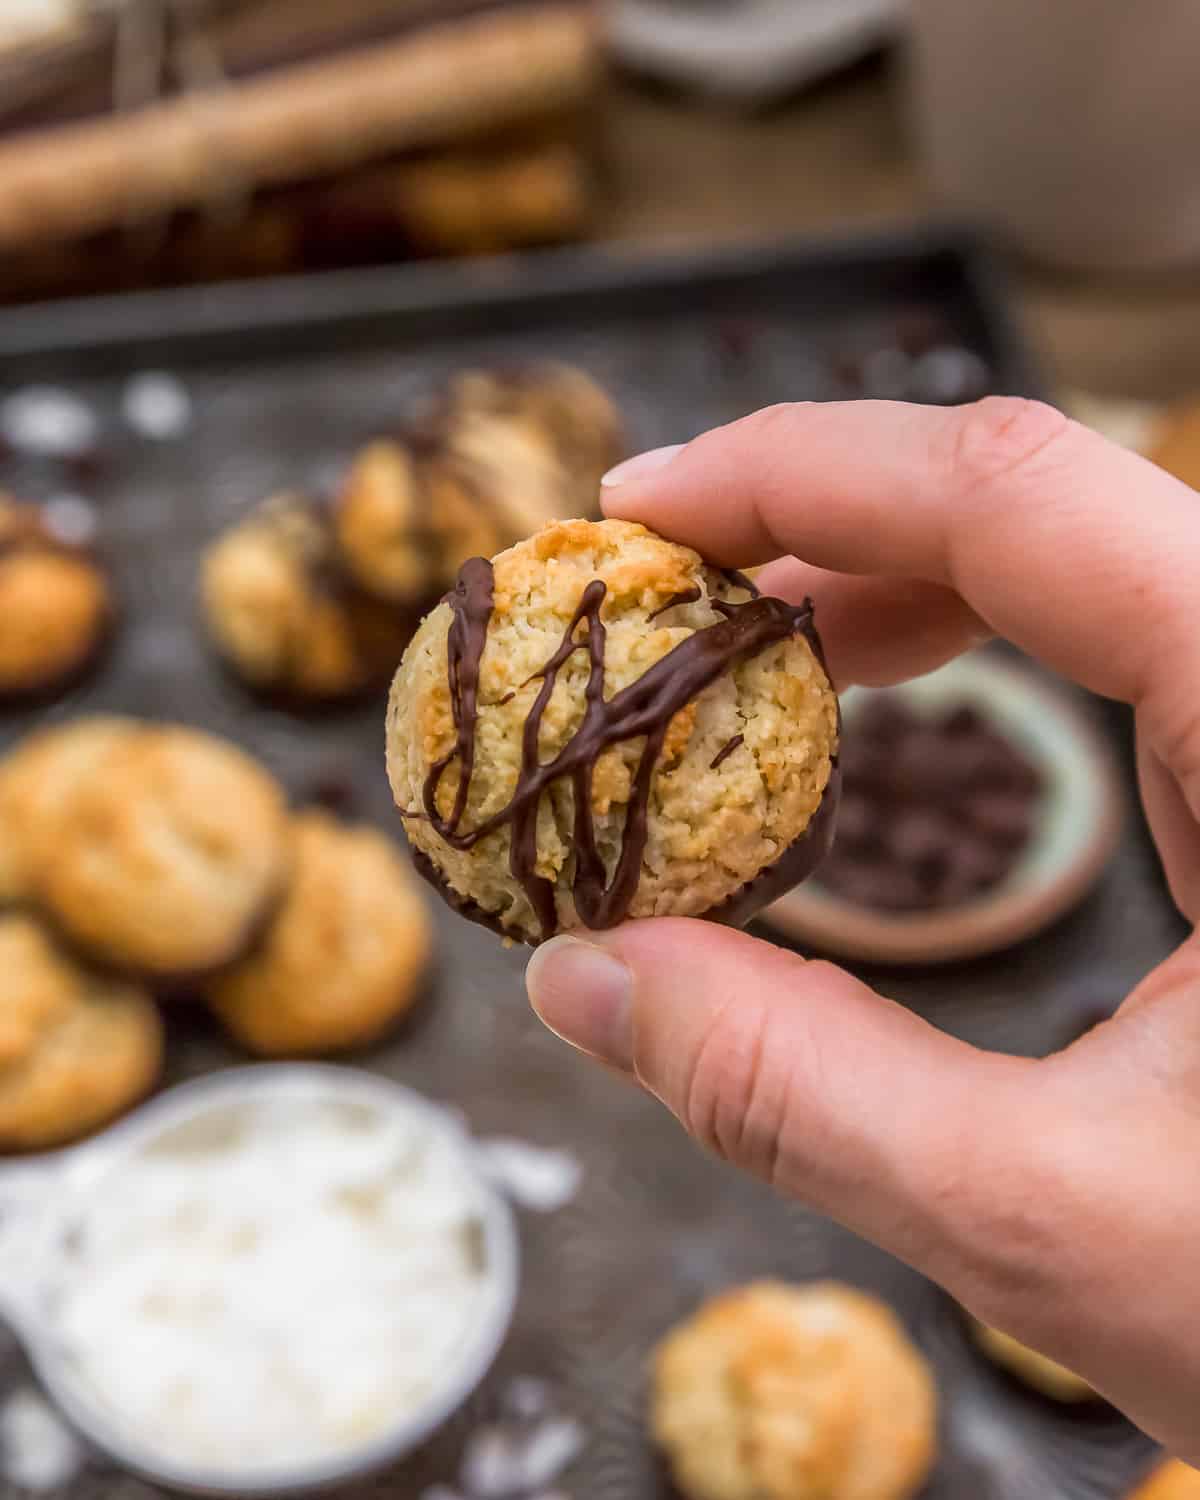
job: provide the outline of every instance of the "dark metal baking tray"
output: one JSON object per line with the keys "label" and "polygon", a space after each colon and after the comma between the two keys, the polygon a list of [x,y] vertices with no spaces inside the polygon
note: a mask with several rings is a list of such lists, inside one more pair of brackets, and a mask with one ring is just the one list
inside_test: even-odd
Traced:
{"label": "dark metal baking tray", "polygon": [[[773,400],[830,396],[829,348],[912,311],[933,311],[991,366],[993,390],[1036,394],[1041,388],[992,263],[970,242],[934,233],[903,233],[849,241],[636,254],[620,250],[556,253],[455,267],[385,270],[28,308],[0,313],[0,393],[36,379],[64,384],[93,403],[108,435],[95,471],[70,479],[40,466],[0,465],[0,479],[41,498],[65,487],[82,490],[99,507],[123,602],[124,625],[100,672],[50,710],[0,719],[0,748],[39,722],[110,709],[199,723],[250,747],[280,774],[299,800],[331,776],[351,786],[358,812],[399,834],[384,775],[380,702],[306,721],[254,704],[215,667],[196,626],[196,563],[206,540],[248,505],[280,486],[327,485],[362,439],[393,426],[441,377],[461,365],[549,356],[580,362],[614,392],[627,421],[631,448],[678,440]],[[589,1449],[566,1483],[575,1500],[652,1500],[670,1493],[642,1428],[646,1354],[658,1335],[706,1294],[742,1278],[833,1275],[876,1288],[895,1303],[938,1365],[944,1401],[944,1455],[927,1500],[1111,1497],[1122,1493],[1151,1450],[1112,1412],[1063,1413],[1013,1385],[974,1358],[946,1298],[902,1265],[696,1151],[655,1104],[579,1060],[540,1029],[522,1000],[523,956],[439,909],[440,957],[430,1002],[400,1035],[357,1060],[460,1106],[476,1130],[571,1147],[586,1165],[584,1189],[566,1210],[523,1222],[525,1274],[517,1322],[496,1370],[468,1411],[402,1467],[343,1494],[415,1500],[425,1484],[453,1478],[462,1437],[510,1374],[536,1372],[558,1380],[593,1432]],[[984,1045],[1030,1054],[1053,1046],[1079,997],[1111,1001],[1175,945],[1181,933],[1143,829],[1133,820],[1119,856],[1095,895],[1053,931],[993,959],[931,972],[868,976],[942,1027]],[[195,424],[179,441],[151,446],[128,435],[118,418],[121,386],[130,373],[153,366],[180,374],[195,400]],[[240,1060],[197,1010],[173,1015],[170,1077],[179,1079]],[[96,1465],[61,1494],[61,1500],[143,1500],[155,1491]],[[1091,705],[1118,739],[1125,733],[1122,715]],[[19,1354],[8,1351],[0,1379],[20,1379]]]}

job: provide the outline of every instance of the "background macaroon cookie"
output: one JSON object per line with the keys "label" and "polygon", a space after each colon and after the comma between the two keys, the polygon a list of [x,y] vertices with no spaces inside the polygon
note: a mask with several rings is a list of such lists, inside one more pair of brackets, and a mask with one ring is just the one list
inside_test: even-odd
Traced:
{"label": "background macaroon cookie", "polygon": [[342,700],[383,685],[391,677],[414,623],[354,586],[339,568],[329,518],[321,507],[297,495],[279,495],[265,502],[216,539],[204,556],[201,573],[201,600],[208,635],[233,671],[254,690],[301,704]]}
{"label": "background macaroon cookie", "polygon": [[117,743],[130,737],[139,727],[136,720],[115,716],[97,716],[83,718],[34,733],[23,740],[0,762],[0,908],[27,902],[33,897],[32,861],[35,851],[45,843],[44,830],[55,823],[63,803]]}
{"label": "background macaroon cookie", "polygon": [[889,1308],[874,1296],[830,1281],[798,1285],[762,1282],[723,1292],[666,1335],[655,1351],[652,1370],[651,1430],[687,1500],[908,1500],[922,1487],[936,1456],[936,1396],[932,1371]]}
{"label": "background macaroon cookie", "polygon": [[608,395],[585,373],[564,364],[539,364],[518,370],[468,370],[454,377],[435,397],[431,409],[404,438],[382,438],[360,451],[334,505],[334,526],[346,568],[364,590],[409,609],[426,610],[452,585],[458,569],[470,556],[488,556],[521,540],[552,520],[596,514],[601,475],[621,456],[620,419]]}
{"label": "background macaroon cookie", "polygon": [[293,819],[294,869],[287,896],[259,946],[248,957],[209,984],[207,999],[234,1039],[253,1052],[270,1057],[302,1056],[336,1051],[373,1041],[409,1011],[415,1000],[432,954],[432,929],[425,898],[400,849],[370,827],[344,825],[321,811],[308,811]]}
{"label": "background macaroon cookie", "polygon": [[284,891],[291,864],[285,796],[270,773],[239,748],[210,734],[180,726],[147,724],[118,737],[61,799],[55,812],[30,830],[29,861],[34,895],[63,934],[97,963],[162,984],[179,983],[224,967],[239,958],[256,939]]}
{"label": "background macaroon cookie", "polygon": [[161,1021],[151,998],[140,987],[96,973],[65,952],[33,917],[11,913],[0,915],[0,972],[3,976],[5,1005],[0,1009],[0,1151],[43,1149],[69,1142],[109,1122],[143,1096],[155,1082],[161,1064],[163,1045]]}
{"label": "background macaroon cookie", "polygon": [[94,553],[56,534],[40,507],[20,504],[0,493],[0,700],[49,695],[82,672],[98,654],[113,621],[114,607],[108,575]]}

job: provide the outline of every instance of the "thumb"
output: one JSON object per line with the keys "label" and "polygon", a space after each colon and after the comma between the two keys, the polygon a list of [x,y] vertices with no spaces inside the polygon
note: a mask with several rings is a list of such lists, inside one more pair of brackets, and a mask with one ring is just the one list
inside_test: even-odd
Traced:
{"label": "thumb", "polygon": [[701,1144],[852,1228],[947,1285],[973,1279],[996,1246],[978,1243],[996,1217],[998,1183],[1012,1172],[990,1158],[1003,1146],[1010,1163],[1028,1112],[1017,1101],[1030,1063],[980,1052],[942,1033],[832,965],[796,955],[703,921],[664,918],[628,924],[612,931],[554,938],[536,951],[526,971],[530,1002],[547,1027],[582,1051],[632,1076],[662,1101]]}

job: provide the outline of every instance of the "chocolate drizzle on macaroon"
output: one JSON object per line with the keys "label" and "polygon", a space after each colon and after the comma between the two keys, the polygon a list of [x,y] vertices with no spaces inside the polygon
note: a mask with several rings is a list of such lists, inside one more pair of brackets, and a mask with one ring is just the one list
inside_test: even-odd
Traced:
{"label": "chocolate drizzle on macaroon", "polygon": [[[537,822],[542,795],[560,778],[569,778],[573,789],[574,902],[582,922],[593,930],[612,927],[627,917],[639,880],[648,833],[649,801],[654,771],[673,717],[720,676],[777,643],[801,634],[819,656],[811,600],[797,606],[758,594],[748,579],[725,573],[729,583],[752,594],[747,602],[710,601],[723,619],[692,634],[611,699],[604,698],[606,631],[600,615],[608,588],[599,578],[589,583],[556,651],[531,680],[542,682],[524,723],[518,780],[508,804],[470,830],[463,827],[475,762],[481,664],[493,609],[493,569],[485,558],[472,558],[463,565],[454,589],[445,597],[453,612],[447,640],[449,694],[456,739],[449,751],[429,768],[422,791],[423,812],[404,815],[424,817],[449,846],[465,852],[505,825],[511,826],[510,870],[534,909],[543,941],[558,929],[554,882],[537,873]],[[592,779],[599,758],[611,745],[644,737],[626,811],[620,850],[610,879],[599,849],[592,809]],[[583,720],[566,744],[546,763],[539,762],[539,732],[560,671],[576,651],[587,651],[589,664]],[[458,765],[458,781],[449,817],[439,811],[437,793],[452,765]]]}

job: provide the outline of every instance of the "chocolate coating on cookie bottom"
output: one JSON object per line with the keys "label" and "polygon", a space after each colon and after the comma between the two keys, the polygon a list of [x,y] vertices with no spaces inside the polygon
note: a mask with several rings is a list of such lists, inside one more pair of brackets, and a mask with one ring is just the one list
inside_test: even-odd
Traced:
{"label": "chocolate coating on cookie bottom", "polygon": [[[429,768],[422,794],[423,811],[409,810],[402,815],[426,819],[449,846],[465,851],[506,824],[511,825],[510,870],[534,909],[543,941],[558,929],[554,882],[537,873],[537,815],[541,796],[555,780],[566,777],[572,782],[574,811],[574,871],[571,890],[582,923],[595,930],[614,926],[627,916],[638,885],[648,832],[649,800],[654,771],[673,717],[722,674],[780,641],[802,633],[819,658],[821,649],[813,627],[811,600],[795,607],[777,599],[759,597],[750,582],[737,575],[730,580],[754,596],[744,604],[714,601],[723,618],[682,641],[637,679],[606,701],[604,693],[606,631],[600,616],[607,586],[599,579],[589,583],[556,651],[536,675],[542,685],[525,720],[518,782],[507,805],[472,829],[462,831],[474,768],[480,669],[493,607],[493,571],[489,561],[478,557],[465,563],[448,601],[454,613],[447,639],[449,693],[456,740],[449,751]],[[611,745],[644,737],[626,812],[619,855],[610,879],[598,848],[592,809],[592,777],[599,758]],[[586,650],[590,661],[583,721],[565,745],[544,765],[538,759],[539,730],[561,669],[576,650]],[[815,868],[832,838],[832,812],[810,840],[804,835],[779,862],[782,877],[758,890],[760,875],[723,905],[720,920],[743,921]],[[461,913],[509,935],[499,920],[449,888],[426,855],[417,865]],[[454,803],[448,818],[438,810],[437,792],[445,773],[457,761],[459,774]],[[575,632],[586,623],[587,634],[578,640]],[[834,800],[827,791],[821,809]]]}
{"label": "chocolate coating on cookie bottom", "polygon": [[[826,857],[833,843],[842,776],[835,762],[820,804],[803,833],[774,861],[713,909],[698,915],[700,919],[741,929],[782,896],[809,877]],[[453,889],[424,850],[411,848],[414,868],[456,913],[502,937],[516,939],[535,947],[542,939],[507,928],[498,913],[488,911],[471,898]]]}

